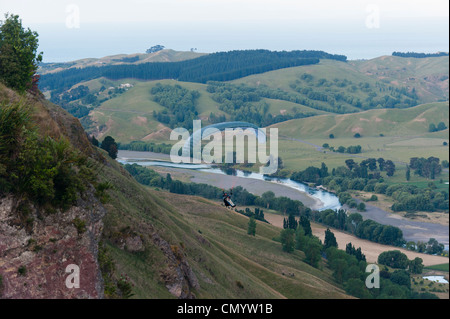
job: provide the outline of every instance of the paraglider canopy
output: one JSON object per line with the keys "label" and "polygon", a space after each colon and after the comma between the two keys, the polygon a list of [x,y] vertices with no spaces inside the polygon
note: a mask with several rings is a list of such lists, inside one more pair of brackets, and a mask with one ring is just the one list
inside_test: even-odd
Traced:
{"label": "paraglider canopy", "polygon": [[239,133],[241,128],[243,133],[250,133],[254,135],[258,139],[258,143],[262,144],[266,143],[266,133],[261,129],[257,126],[251,123],[239,121],[234,121],[232,122],[224,122],[210,125],[194,131],[189,137],[186,141],[183,147],[183,154],[190,154],[191,158],[193,155],[194,143],[201,143],[201,140],[207,139],[212,135],[218,132],[232,131],[235,133]]}

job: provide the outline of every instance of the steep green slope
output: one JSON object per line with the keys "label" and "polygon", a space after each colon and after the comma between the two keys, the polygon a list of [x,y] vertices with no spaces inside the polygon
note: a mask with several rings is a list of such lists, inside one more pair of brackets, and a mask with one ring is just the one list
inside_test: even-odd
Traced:
{"label": "steep green slope", "polygon": [[[179,280],[174,280],[176,264],[183,263],[192,269],[190,283],[180,283],[181,287],[199,298],[341,298],[347,296],[332,284],[331,274],[314,268],[303,262],[304,255],[300,252],[289,254],[282,252],[280,243],[271,240],[279,234],[279,228],[258,221],[256,237],[247,235],[248,218],[221,207],[218,203],[196,197],[174,194],[142,187],[130,177],[113,161],[101,173],[103,177],[114,183],[114,188],[108,191],[110,199],[106,207],[109,213],[105,218],[105,239],[109,244],[114,259],[121,272],[126,272],[135,286],[136,297],[154,298],[159,297],[174,297],[167,292],[166,287],[176,284]],[[119,249],[130,236],[139,236],[143,243],[142,250],[132,252],[130,248]],[[169,243],[170,251],[161,248],[159,236]],[[192,282],[198,282],[197,286],[192,286]]]}
{"label": "steep green slope", "polygon": [[[36,216],[39,220],[31,230],[31,237],[39,241],[33,245],[24,245],[28,255],[37,257],[40,269],[45,266],[45,261],[64,253],[68,246],[62,246],[62,234],[50,240],[46,232],[64,221],[64,238],[70,237],[72,245],[84,245],[97,260],[90,260],[93,268],[83,268],[83,272],[94,271],[82,278],[96,278],[90,285],[99,291],[94,296],[118,297],[132,287],[131,293],[138,298],[348,298],[344,291],[336,286],[329,271],[313,268],[304,262],[304,254],[298,251],[290,255],[282,251],[280,243],[273,240],[279,233],[279,228],[266,224],[258,223],[256,237],[247,235],[247,218],[225,209],[217,203],[195,197],[178,195],[147,188],[137,183],[121,166],[100,149],[91,146],[79,122],[62,109],[38,97],[28,96],[25,100],[32,110],[33,120],[41,136],[51,135],[55,139],[65,136],[73,146],[89,157],[98,179],[88,192],[79,193],[79,201],[67,211],[70,215],[66,216],[65,211],[39,207],[36,202]],[[40,292],[27,294],[31,298],[48,295],[39,286],[41,281],[30,280],[27,284],[27,292]],[[0,85],[0,98],[6,103],[21,99],[14,91]],[[6,292],[11,293],[10,279],[15,281],[18,276],[8,270]],[[60,263],[48,265],[61,276],[65,274]],[[2,255],[0,261],[2,267],[10,263],[8,255]],[[76,222],[72,221],[74,212],[84,212]],[[30,265],[29,278],[35,278],[34,268]],[[100,243],[89,238],[91,233],[95,233]],[[101,219],[94,215],[94,210],[102,212]],[[2,216],[1,225],[8,223]],[[71,297],[70,293],[58,296]],[[101,271],[102,281],[97,277]],[[15,214],[14,210],[6,214]]]}

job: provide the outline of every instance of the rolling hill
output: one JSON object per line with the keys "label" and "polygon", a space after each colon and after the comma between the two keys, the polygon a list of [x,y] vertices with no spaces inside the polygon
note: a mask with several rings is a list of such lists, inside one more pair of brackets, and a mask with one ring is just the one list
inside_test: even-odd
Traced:
{"label": "rolling hill", "polygon": [[[287,169],[294,171],[307,168],[309,166],[317,166],[323,161],[332,169],[343,165],[345,160],[351,156],[356,158],[377,158],[382,157],[396,162],[399,169],[404,169],[411,157],[424,157],[435,156],[443,160],[448,158],[448,146],[444,145],[449,141],[448,117],[449,107],[448,102],[438,102],[419,105],[406,109],[382,109],[370,110],[358,113],[341,115],[327,114],[304,119],[291,120],[271,126],[279,129],[280,143],[279,141],[280,154]],[[340,146],[346,147],[359,145],[363,148],[360,154],[351,154],[334,152],[322,147],[326,144],[336,149]],[[428,132],[430,123],[437,123],[443,121],[448,129],[436,132]],[[360,133],[360,138],[354,138],[355,133]],[[334,138],[330,138],[330,134],[334,134]],[[400,177],[405,173],[399,173]]]}
{"label": "rolling hill", "polygon": [[189,51],[176,51],[169,49],[165,49],[160,51],[149,53],[119,54],[98,58],[89,58],[61,63],[41,63],[38,70],[39,74],[55,73],[72,68],[83,68],[91,66],[102,66],[128,64],[138,64],[150,62],[175,62],[193,59],[200,56],[205,55],[205,53],[200,53]]}
{"label": "rolling hill", "polygon": [[[355,113],[371,109],[396,108],[407,108],[419,104],[448,100],[448,57],[436,57],[419,59],[385,56],[370,60],[352,61],[343,62],[338,60],[322,59],[316,64],[290,67],[252,75],[226,82],[229,88],[239,91],[241,96],[252,90],[258,97],[257,102],[247,102],[248,111],[259,113],[263,116],[280,117],[279,121],[284,121],[296,116],[304,117],[317,115]],[[188,90],[200,92],[195,106],[199,118],[206,124],[212,123],[209,118],[212,113],[218,118],[222,116],[227,120],[233,120],[233,115],[209,88],[207,84],[170,80],[145,81],[134,79],[111,80],[103,77],[79,82],[66,91],[60,92],[45,91],[46,97],[61,105],[80,118],[87,131],[100,138],[106,135],[111,135],[121,142],[126,143],[136,140],[161,142],[168,141],[170,126],[160,122],[153,116],[153,111],[162,112],[166,108],[155,102],[150,90],[158,83],[174,86],[178,85]],[[160,56],[169,56],[167,60],[174,60],[178,57],[189,58],[192,51],[187,53],[165,50],[158,52]],[[88,87],[88,95],[80,98],[72,97],[67,101],[63,99],[65,94],[69,96],[80,86]],[[263,115],[260,111],[254,111],[267,103],[267,113]],[[118,60],[118,57],[108,57],[109,61]],[[120,87],[129,83],[132,87]],[[155,53],[150,55],[156,60]]]}
{"label": "rolling hill", "polygon": [[276,124],[272,127],[277,127],[282,135],[299,138],[303,137],[314,138],[328,138],[331,133],[336,137],[352,138],[355,133],[359,133],[363,136],[368,137],[380,137],[380,134],[387,136],[420,136],[429,137],[448,136],[448,129],[439,133],[428,133],[429,123],[444,122],[448,128],[449,102],[437,102],[435,103],[428,103],[405,109],[380,109],[372,110],[356,113],[338,115],[332,114],[327,114],[305,119],[296,119]]}
{"label": "rolling hill", "polygon": [[422,58],[407,58],[392,56],[383,56],[374,59],[361,61],[351,61],[349,64],[353,66],[359,71],[375,79],[394,85],[398,85],[408,87],[414,87],[421,101],[425,102],[444,101],[449,99],[449,56]]}

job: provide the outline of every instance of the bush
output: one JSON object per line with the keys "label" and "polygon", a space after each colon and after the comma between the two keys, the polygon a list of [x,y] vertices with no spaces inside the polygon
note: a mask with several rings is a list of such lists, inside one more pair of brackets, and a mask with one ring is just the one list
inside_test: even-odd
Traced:
{"label": "bush", "polygon": [[381,253],[378,257],[378,263],[384,265],[394,268],[405,269],[409,266],[409,261],[406,255],[398,250],[394,250],[392,251],[386,251]]}
{"label": "bush", "polygon": [[290,253],[294,252],[295,244],[295,240],[294,235],[295,237],[294,230],[292,229],[285,229],[283,230],[282,230],[280,235],[282,247],[283,251]]}
{"label": "bush", "polygon": [[21,265],[18,269],[18,275],[21,276],[26,276],[27,272],[27,271],[26,267],[22,265],[22,267]]}
{"label": "bush", "polygon": [[0,155],[0,184],[4,184],[6,189],[11,192],[20,194],[40,205],[48,204],[65,209],[71,206],[77,198],[77,193],[84,190],[84,185],[94,179],[94,174],[88,166],[86,157],[73,149],[67,139],[63,138],[56,140],[49,137],[40,137],[30,121],[29,112],[25,105],[17,104],[1,105],[0,110]]}
{"label": "bush", "polygon": [[83,220],[77,217],[72,221],[73,224],[76,228],[79,235],[83,234],[86,230],[86,222]]}

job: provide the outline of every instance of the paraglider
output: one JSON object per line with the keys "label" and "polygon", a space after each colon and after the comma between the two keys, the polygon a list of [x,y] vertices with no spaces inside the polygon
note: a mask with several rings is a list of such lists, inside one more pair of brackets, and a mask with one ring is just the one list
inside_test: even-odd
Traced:
{"label": "paraglider", "polygon": [[[191,158],[202,157],[200,146],[201,141],[209,138],[213,135],[217,133],[222,133],[228,131],[228,130],[235,133],[237,133],[240,128],[245,133],[249,133],[254,136],[257,140],[259,144],[266,144],[266,135],[264,130],[259,128],[255,125],[247,122],[233,121],[235,122],[225,122],[213,124],[205,127],[198,127],[199,129],[195,130],[188,138],[184,140],[184,144],[182,150],[184,160]],[[197,125],[196,121],[194,121],[194,130]]]}
{"label": "paraglider", "polygon": [[[255,125],[247,122],[234,121],[214,124],[204,127],[201,126],[201,120],[193,120],[193,133],[191,134],[185,128],[176,128],[171,132],[170,139],[177,141],[171,149],[170,156],[172,162],[177,163],[191,163],[198,164],[203,162],[208,164],[217,163],[243,163],[246,161],[253,164],[258,162],[262,164],[260,171],[261,174],[272,174],[277,171],[278,145],[278,128],[270,128],[270,154],[267,155],[266,128],[259,128]],[[222,153],[223,139],[225,140],[225,154]],[[206,145],[202,146],[202,141],[209,141]],[[233,143],[236,138],[236,145]],[[244,159],[247,153],[247,160]]]}
{"label": "paraglider", "polygon": [[228,207],[233,208],[236,206],[231,199],[232,193],[232,188],[230,194],[225,193],[225,191],[223,191],[223,199],[225,207],[228,208]]}
{"label": "paraglider", "polygon": [[[235,164],[246,163],[253,164],[257,163],[257,157],[261,165],[259,169],[261,174],[272,174],[276,172],[278,167],[278,128],[270,128],[270,154],[267,155],[267,142],[266,129],[257,126],[251,123],[239,121],[217,123],[204,127],[201,126],[201,120],[193,120],[193,134],[183,128],[176,128],[171,133],[170,139],[176,141],[171,150],[170,155],[171,161],[175,163],[183,163],[198,164],[202,163],[213,164]],[[223,192],[223,204],[228,208],[233,208],[237,206],[231,201],[232,189],[230,194]],[[223,154],[223,138],[225,141]],[[202,145],[202,141],[207,142],[206,145]]]}

